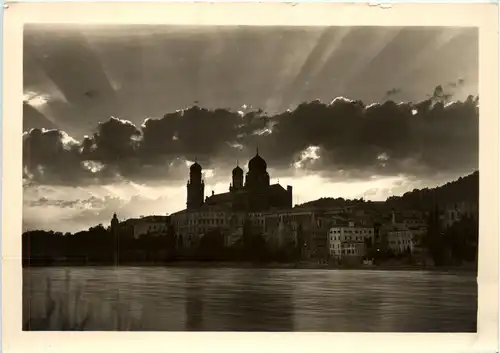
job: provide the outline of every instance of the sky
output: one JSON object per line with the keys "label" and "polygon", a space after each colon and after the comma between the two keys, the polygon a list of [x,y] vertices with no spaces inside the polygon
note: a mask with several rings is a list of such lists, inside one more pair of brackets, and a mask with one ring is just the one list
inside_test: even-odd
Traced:
{"label": "sky", "polygon": [[203,166],[207,194],[228,191],[232,169],[238,164],[244,169],[258,146],[260,154],[267,162],[272,182],[294,186],[293,202],[297,204],[323,197],[364,198],[368,200],[380,200],[418,188],[436,186],[478,170],[478,30],[473,28],[433,27],[334,27],[132,26],[26,25],[24,32],[23,152],[24,229],[50,229],[73,232],[100,223],[107,225],[114,211],[122,219],[152,214],[168,214],[185,208],[188,167],[195,159]]}

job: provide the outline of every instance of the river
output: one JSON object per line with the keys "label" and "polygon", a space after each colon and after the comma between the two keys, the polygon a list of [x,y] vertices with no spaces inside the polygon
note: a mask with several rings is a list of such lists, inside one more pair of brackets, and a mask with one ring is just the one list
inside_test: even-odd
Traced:
{"label": "river", "polygon": [[56,304],[57,308],[41,329],[61,330],[61,322],[85,322],[84,330],[197,331],[302,331],[341,332],[476,332],[477,284],[475,275],[404,271],[269,269],[184,268],[144,267],[55,267],[51,268],[28,268],[23,270],[23,322],[30,318],[34,322],[45,316],[49,296]]}

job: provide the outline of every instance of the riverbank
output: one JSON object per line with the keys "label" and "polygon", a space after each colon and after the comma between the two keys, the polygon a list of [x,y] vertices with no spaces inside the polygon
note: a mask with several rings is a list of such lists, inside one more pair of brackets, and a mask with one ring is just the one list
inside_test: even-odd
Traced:
{"label": "riverbank", "polygon": [[467,265],[459,266],[444,266],[392,264],[368,265],[339,265],[321,264],[314,262],[280,263],[238,262],[210,261],[185,261],[157,262],[133,262],[121,263],[118,265],[107,263],[98,263],[86,262],[88,263],[65,261],[61,261],[49,264],[45,263],[34,263],[23,265],[23,268],[38,267],[111,267],[115,266],[122,267],[156,267],[179,268],[233,268],[237,269],[246,268],[272,269],[335,270],[364,270],[387,271],[405,271],[428,272],[444,272],[477,273],[477,267]]}
{"label": "riverbank", "polygon": [[477,269],[470,266],[437,266],[405,265],[387,265],[383,264],[379,265],[372,265],[334,266],[326,264],[310,263],[306,262],[298,263],[267,263],[262,264],[256,263],[236,263],[218,262],[210,263],[186,261],[184,262],[177,262],[164,265],[166,267],[197,268],[252,268],[275,269],[306,269],[316,270],[320,269],[327,270],[364,270],[387,271],[417,271],[426,272],[430,271],[435,272],[458,272],[477,273]]}

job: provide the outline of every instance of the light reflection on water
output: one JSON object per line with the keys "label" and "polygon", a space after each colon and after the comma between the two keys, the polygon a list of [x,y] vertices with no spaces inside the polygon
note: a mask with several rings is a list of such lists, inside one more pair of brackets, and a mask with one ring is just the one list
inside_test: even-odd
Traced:
{"label": "light reflection on water", "polygon": [[[84,267],[64,268],[60,267],[23,269],[23,315],[34,319],[44,314],[47,280],[51,280],[52,298],[58,303],[63,303],[66,315],[84,316],[89,307],[91,316],[85,330],[116,330],[129,329],[145,331],[177,331],[192,330],[215,331],[329,331],[352,332],[476,332],[477,288],[476,276],[468,274],[455,274],[389,271],[273,269],[235,269],[123,267],[117,269],[109,267]],[[113,310],[118,311],[120,319],[134,324],[125,328],[118,323]],[[54,318],[48,330],[58,330],[58,318]],[[75,304],[75,299],[79,294],[81,299]]]}

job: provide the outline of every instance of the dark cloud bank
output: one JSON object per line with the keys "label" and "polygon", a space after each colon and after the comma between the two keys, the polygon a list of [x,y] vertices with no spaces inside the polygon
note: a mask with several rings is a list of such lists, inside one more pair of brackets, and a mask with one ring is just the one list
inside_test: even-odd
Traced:
{"label": "dark cloud bank", "polygon": [[[65,185],[101,184],[123,179],[141,182],[157,180],[180,180],[186,177],[186,160],[192,161],[196,158],[206,168],[229,170],[239,159],[242,163],[254,154],[257,145],[271,168],[278,170],[283,177],[292,173],[295,162],[301,160],[300,167],[308,171],[333,178],[365,178],[372,175],[391,176],[403,174],[410,177],[429,178],[438,174],[459,175],[478,169],[479,120],[478,115],[478,98],[471,96],[466,101],[448,103],[438,95],[443,90],[438,87],[432,97],[419,103],[396,103],[392,101],[366,106],[360,101],[337,98],[328,104],[317,101],[301,104],[294,110],[271,116],[259,111],[246,111],[234,112],[223,109],[209,110],[195,106],[188,109],[166,114],[162,119],[146,119],[140,127],[128,121],[112,118],[99,124],[93,134],[80,141],[74,140],[63,131],[34,129],[24,133],[23,177],[39,184]],[[311,146],[318,147],[314,153],[303,153]]]}

